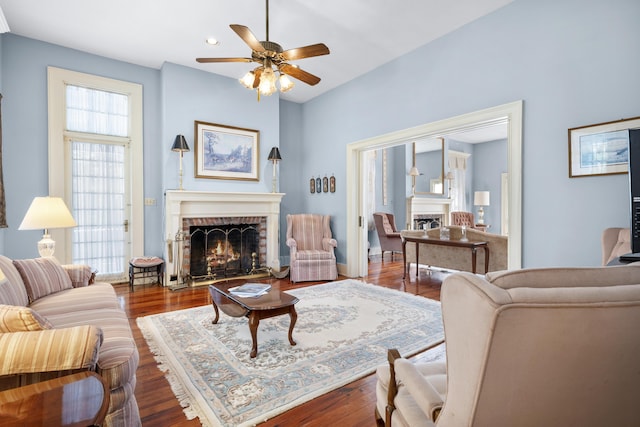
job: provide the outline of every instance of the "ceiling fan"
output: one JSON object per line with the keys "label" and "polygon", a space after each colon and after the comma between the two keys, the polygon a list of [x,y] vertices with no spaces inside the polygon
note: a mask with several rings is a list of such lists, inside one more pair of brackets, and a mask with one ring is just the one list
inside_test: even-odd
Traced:
{"label": "ceiling fan", "polygon": [[279,44],[269,40],[269,0],[266,0],[266,41],[259,41],[247,26],[235,24],[229,26],[252,50],[251,57],[209,58],[195,58],[200,63],[235,62],[255,62],[261,64],[239,80],[249,89],[257,89],[262,95],[270,95],[276,91],[275,83],[277,78],[274,72],[274,67],[279,73],[280,92],[285,92],[291,89],[295,84],[286,76],[290,76],[307,84],[314,85],[320,82],[320,78],[288,62],[290,61],[330,54],[329,48],[323,43],[285,50]]}

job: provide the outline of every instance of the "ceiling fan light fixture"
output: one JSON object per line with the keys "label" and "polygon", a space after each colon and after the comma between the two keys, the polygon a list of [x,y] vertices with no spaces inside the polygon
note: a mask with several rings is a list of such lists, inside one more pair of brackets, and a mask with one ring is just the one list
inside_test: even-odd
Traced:
{"label": "ceiling fan light fixture", "polygon": [[276,77],[271,67],[266,67],[262,73],[260,77],[260,82],[258,88],[261,95],[269,96],[277,91],[276,84]]}
{"label": "ceiling fan light fixture", "polygon": [[290,91],[295,85],[293,81],[285,74],[281,73],[279,79],[280,91],[284,93]]}
{"label": "ceiling fan light fixture", "polygon": [[242,85],[248,89],[253,89],[254,79],[255,81],[255,75],[254,71],[248,71],[243,77],[239,79],[239,81]]}
{"label": "ceiling fan light fixture", "polygon": [[215,46],[219,44],[219,42],[216,38],[210,37],[211,38],[207,38],[205,41],[207,44]]}

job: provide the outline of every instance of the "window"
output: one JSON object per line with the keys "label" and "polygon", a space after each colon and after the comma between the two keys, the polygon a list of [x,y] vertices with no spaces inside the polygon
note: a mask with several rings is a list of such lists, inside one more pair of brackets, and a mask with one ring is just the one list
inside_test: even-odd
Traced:
{"label": "window", "polygon": [[142,122],[142,87],[138,85],[49,67],[49,163],[50,195],[63,196],[79,226],[69,230],[62,230],[57,238],[60,261],[87,264],[98,270],[101,279],[118,280],[126,278],[126,263],[132,254],[143,253]]}

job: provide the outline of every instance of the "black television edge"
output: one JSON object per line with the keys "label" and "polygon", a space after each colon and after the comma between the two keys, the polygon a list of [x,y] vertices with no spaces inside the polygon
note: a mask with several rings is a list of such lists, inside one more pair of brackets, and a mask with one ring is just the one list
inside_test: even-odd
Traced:
{"label": "black television edge", "polygon": [[629,129],[629,154],[628,169],[630,192],[631,223],[630,227],[631,235],[631,253],[620,256],[620,262],[629,262],[640,261],[640,129]]}

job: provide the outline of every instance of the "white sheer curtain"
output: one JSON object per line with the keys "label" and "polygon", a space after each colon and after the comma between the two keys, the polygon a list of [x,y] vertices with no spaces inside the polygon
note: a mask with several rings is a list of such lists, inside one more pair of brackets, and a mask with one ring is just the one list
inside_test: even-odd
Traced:
{"label": "white sheer curtain", "polygon": [[126,242],[124,223],[126,217],[125,204],[124,146],[72,141],[72,191],[73,195],[72,210],[78,226],[73,229],[72,263],[87,264],[98,270],[102,277],[119,276],[125,269],[124,261],[125,257],[124,250]]}
{"label": "white sheer curtain", "polygon": [[449,165],[449,170],[453,172],[454,178],[451,184],[451,193],[450,197],[452,198],[451,211],[467,211],[466,206],[466,200],[465,196],[466,192],[465,184],[466,178],[466,156],[461,156],[451,151],[448,153],[449,159],[448,161]]}
{"label": "white sheer curtain", "polygon": [[[66,101],[67,130],[76,132],[80,137],[70,140],[72,204],[72,211],[78,225],[72,232],[72,263],[87,264],[98,270],[100,277],[105,279],[122,277],[125,271],[127,239],[125,222],[128,218],[127,211],[126,143],[122,142],[122,137],[128,136],[128,99],[126,95],[75,86],[67,86]],[[99,141],[91,140],[94,134],[103,135]]]}
{"label": "white sheer curtain", "polygon": [[128,96],[126,95],[86,88],[77,86],[67,85],[66,96],[66,106],[67,130],[97,134],[117,136],[128,136]]}

